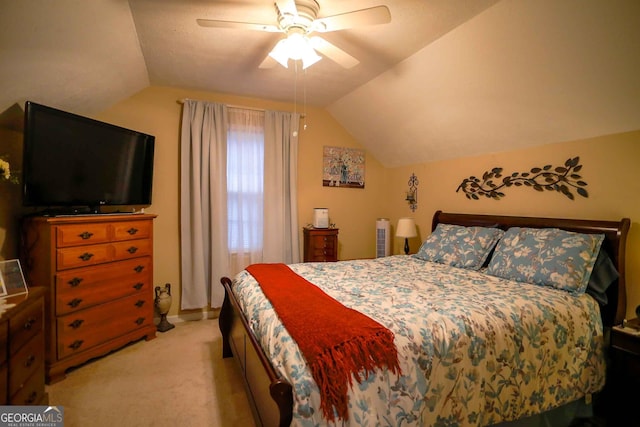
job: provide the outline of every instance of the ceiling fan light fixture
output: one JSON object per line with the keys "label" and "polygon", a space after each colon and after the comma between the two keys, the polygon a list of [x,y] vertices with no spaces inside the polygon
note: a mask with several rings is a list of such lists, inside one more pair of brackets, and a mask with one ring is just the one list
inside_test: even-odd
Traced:
{"label": "ceiling fan light fixture", "polygon": [[316,51],[311,48],[309,48],[305,53],[303,57],[302,58],[303,65],[303,69],[305,69],[322,59],[322,57],[317,54]]}
{"label": "ceiling fan light fixture", "polygon": [[299,60],[303,61],[303,70],[322,59],[313,48],[309,40],[305,35],[298,32],[290,32],[286,39],[280,40],[269,54],[274,59],[286,68],[288,68],[288,59]]}
{"label": "ceiling fan light fixture", "polygon": [[284,67],[288,69],[289,52],[288,54],[287,41],[289,39],[281,39],[276,45],[268,55],[274,59]]}
{"label": "ceiling fan light fixture", "polygon": [[287,48],[291,59],[298,60],[302,59],[311,47],[309,43],[308,38],[302,34],[298,32],[290,32],[287,37]]}

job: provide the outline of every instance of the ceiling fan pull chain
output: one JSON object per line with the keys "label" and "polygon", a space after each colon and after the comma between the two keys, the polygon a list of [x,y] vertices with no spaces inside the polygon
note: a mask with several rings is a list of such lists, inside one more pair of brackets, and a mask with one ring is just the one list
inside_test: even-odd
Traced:
{"label": "ceiling fan pull chain", "polygon": [[[294,61],[294,73],[295,75],[294,80],[294,118],[297,114],[297,95],[298,75],[298,60]],[[298,133],[296,129],[292,134],[294,137],[298,137]]]}
{"label": "ceiling fan pull chain", "polygon": [[306,115],[307,117],[306,108],[306,69],[304,69],[303,72],[303,120],[304,118],[303,125],[303,130],[307,130]]}

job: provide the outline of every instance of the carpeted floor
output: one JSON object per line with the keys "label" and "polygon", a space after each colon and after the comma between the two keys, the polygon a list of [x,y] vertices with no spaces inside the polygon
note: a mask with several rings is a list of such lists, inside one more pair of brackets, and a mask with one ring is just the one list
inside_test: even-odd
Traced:
{"label": "carpeted floor", "polygon": [[217,319],[196,321],[177,323],[175,328],[165,333],[157,333],[157,338],[150,341],[139,341],[110,354],[68,371],[66,379],[46,387],[49,394],[49,404],[64,407],[64,427],[139,426],[237,426],[255,426],[242,383],[239,370],[234,359],[221,359],[222,342]]}

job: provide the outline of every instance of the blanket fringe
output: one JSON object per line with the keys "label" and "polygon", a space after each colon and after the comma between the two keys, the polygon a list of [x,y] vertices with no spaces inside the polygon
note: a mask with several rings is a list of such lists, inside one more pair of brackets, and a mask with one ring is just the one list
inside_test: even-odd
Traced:
{"label": "blanket fringe", "polygon": [[394,337],[392,332],[388,330],[381,330],[372,336],[358,336],[326,350],[310,362],[310,368],[320,390],[322,398],[321,407],[326,418],[331,421],[335,421],[335,415],[339,418],[348,419],[348,408],[346,396],[354,378],[358,383],[364,380],[378,368],[386,368],[395,374],[401,374],[395,345],[387,345],[393,343]]}

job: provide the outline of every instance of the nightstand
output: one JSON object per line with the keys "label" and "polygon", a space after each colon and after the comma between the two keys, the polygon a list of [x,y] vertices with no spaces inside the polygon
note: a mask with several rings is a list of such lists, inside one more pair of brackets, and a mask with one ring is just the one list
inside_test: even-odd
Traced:
{"label": "nightstand", "polygon": [[607,419],[607,425],[628,425],[630,421],[638,418],[636,391],[640,388],[640,328],[640,320],[632,319],[626,327],[618,326],[612,327],[610,333],[610,358],[604,394],[604,415]]}
{"label": "nightstand", "polygon": [[332,262],[337,261],[338,255],[338,228],[332,228],[322,229],[320,228],[304,228],[304,262]]}

